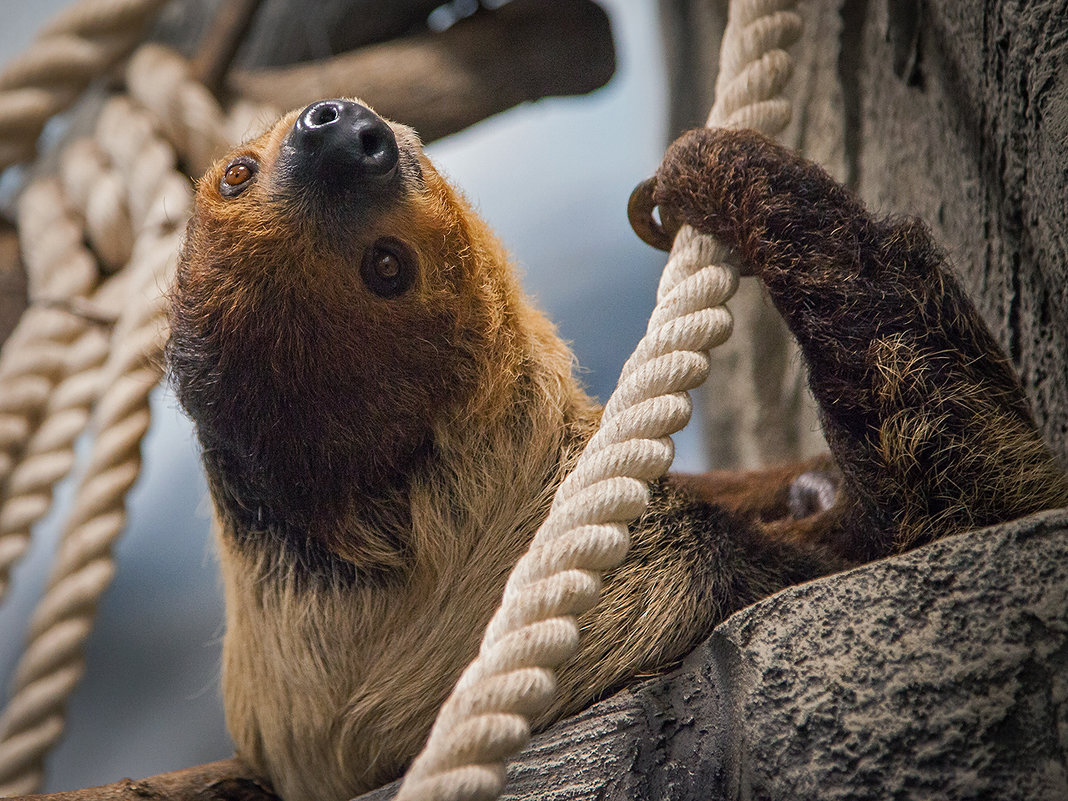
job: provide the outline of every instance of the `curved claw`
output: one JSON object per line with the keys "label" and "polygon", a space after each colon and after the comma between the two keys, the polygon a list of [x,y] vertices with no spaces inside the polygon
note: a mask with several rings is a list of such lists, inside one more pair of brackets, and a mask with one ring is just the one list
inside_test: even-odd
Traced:
{"label": "curved claw", "polygon": [[665,251],[670,251],[676,235],[682,224],[681,220],[661,208],[659,212],[660,220],[655,219],[653,213],[657,206],[652,196],[656,186],[656,178],[652,177],[639,183],[631,193],[627,207],[628,218],[633,230],[644,242],[655,248]]}

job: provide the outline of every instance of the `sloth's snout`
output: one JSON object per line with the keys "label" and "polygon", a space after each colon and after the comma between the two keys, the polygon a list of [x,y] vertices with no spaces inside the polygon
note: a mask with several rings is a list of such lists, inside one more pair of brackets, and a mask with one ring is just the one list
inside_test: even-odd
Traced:
{"label": "sloth's snout", "polygon": [[396,138],[389,124],[368,108],[354,101],[331,99],[312,103],[299,114],[283,145],[283,157],[287,173],[292,177],[310,178],[329,186],[357,188],[361,185],[384,184],[397,173],[400,156]]}

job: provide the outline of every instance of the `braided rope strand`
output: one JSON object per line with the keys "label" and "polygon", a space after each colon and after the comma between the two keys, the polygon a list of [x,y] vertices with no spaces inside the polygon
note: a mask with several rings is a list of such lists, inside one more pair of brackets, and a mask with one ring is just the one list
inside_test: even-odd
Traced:
{"label": "braided rope strand", "polygon": [[25,551],[29,541],[29,524],[45,513],[37,490],[46,475],[52,475],[74,459],[44,458],[45,451],[55,452],[57,431],[68,429],[72,385],[77,393],[78,381],[67,383],[71,372],[86,355],[80,344],[91,328],[87,321],[35,301],[68,302],[85,297],[95,285],[98,274],[95,260],[83,245],[78,215],[68,206],[58,181],[44,178],[26,189],[19,202],[19,222],[23,256],[31,281],[31,303],[0,355],[0,490],[5,503],[0,508],[0,601],[5,596],[11,567]]}
{"label": "braided rope strand", "polygon": [[[90,410],[98,395],[99,370],[106,360],[109,344],[106,336],[83,319],[49,308],[48,314],[64,316],[69,343],[50,349],[63,357],[63,363],[30,362],[39,372],[20,377],[43,390],[32,400],[45,402],[36,430],[28,423],[39,409],[34,406],[0,414],[0,443],[5,457],[0,462],[0,487],[4,488],[0,508],[0,601],[6,593],[11,569],[29,547],[31,527],[49,511],[54,485],[71,471],[75,462],[74,443],[88,423]],[[20,230],[25,241],[24,255],[33,273],[48,277],[41,291],[59,292],[46,300],[70,301],[83,298],[90,279],[107,267],[116,268],[125,264],[131,256],[133,233],[122,176],[111,166],[107,155],[91,137],[71,142],[60,156],[59,181],[44,178],[26,189],[20,203]],[[97,293],[121,299],[130,271],[124,271],[96,289]],[[126,114],[127,104],[112,98],[105,106],[106,110],[119,103],[118,113]],[[24,359],[28,354],[23,343],[17,342],[10,348]],[[95,303],[99,311],[119,312],[105,307],[113,303]],[[111,131],[98,124],[100,138],[107,138]],[[88,251],[83,244],[83,233],[95,252]],[[49,368],[46,377],[55,381],[42,381],[40,371]],[[18,381],[4,386],[18,393]],[[29,328],[35,327],[32,317],[23,317]],[[0,390],[0,409],[7,395]],[[62,269],[70,278],[55,274]],[[20,432],[17,438],[4,432]]]}
{"label": "braided rope strand", "polygon": [[[467,801],[496,799],[505,784],[505,762],[529,741],[531,717],[548,706],[555,691],[554,669],[577,650],[579,634],[575,616],[595,605],[600,588],[600,571],[620,563],[629,544],[628,527],[648,504],[648,483],[665,474],[674,456],[670,435],[688,423],[692,407],[687,391],[701,384],[709,371],[708,349],[727,340],[732,320],[724,304],[736,288],[738,279],[727,248],[685,226],[677,236],[658,290],[658,301],[644,338],[625,365],[617,387],[605,407],[601,427],[591,439],[572,473],[561,483],[548,516],[508,580],[500,607],[487,627],[478,657],[468,666],[440,712],[424,749],[407,772],[397,797],[399,801]],[[715,106],[709,124],[756,127],[773,136],[789,122],[790,102],[780,96],[793,64],[783,49],[798,37],[801,25],[790,0],[734,0],[724,38]]]}
{"label": "braided rope strand", "polygon": [[0,169],[31,158],[35,152],[36,140],[48,119],[67,108],[87,85],[128,54],[140,42],[146,25],[167,0],[82,0],[54,18],[27,51],[9,63],[0,74]]}
{"label": "braided rope strand", "polygon": [[[110,99],[98,118],[97,141],[104,157],[121,172],[130,224],[136,235],[132,256],[121,277],[130,282],[107,357],[100,370],[103,389],[93,412],[94,443],[73,502],[49,585],[31,620],[30,641],[16,669],[14,694],[0,720],[0,795],[29,793],[38,789],[43,776],[43,759],[63,731],[66,701],[84,670],[84,648],[98,601],[114,575],[112,548],[125,523],[125,496],[141,471],[140,444],[149,424],[149,395],[161,378],[169,305],[164,293],[173,276],[182,229],[191,210],[192,194],[189,180],[177,170],[178,154],[161,136],[155,115],[124,97]],[[139,180],[137,165],[151,163],[158,179],[150,183]],[[216,116],[222,126],[224,118],[220,109]]]}
{"label": "braided rope strand", "polygon": [[[78,487],[50,582],[31,620],[30,641],[16,669],[14,694],[0,721],[0,795],[34,793],[41,782],[43,758],[62,732],[66,700],[84,669],[83,647],[91,628],[96,605],[114,575],[111,548],[125,525],[125,496],[139,475],[141,462],[140,443],[149,426],[148,398],[162,375],[162,351],[166,336],[167,301],[159,289],[173,272],[180,232],[171,229],[145,245],[139,264],[130,265],[143,277],[139,292],[132,292],[127,312],[119,319],[111,351],[103,368],[103,390],[94,412],[94,427],[97,431],[89,461]],[[176,188],[189,189],[177,183],[171,185],[171,208],[180,214],[188,210]]]}

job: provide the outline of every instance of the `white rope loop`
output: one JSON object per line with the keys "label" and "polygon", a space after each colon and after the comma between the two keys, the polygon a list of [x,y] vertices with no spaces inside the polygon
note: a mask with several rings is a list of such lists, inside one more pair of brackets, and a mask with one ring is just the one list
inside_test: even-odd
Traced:
{"label": "white rope loop", "polygon": [[[551,703],[551,691],[535,709],[506,671],[537,665],[550,673],[579,647],[576,616],[596,603],[599,572],[619,564],[628,549],[627,526],[643,512],[648,502],[648,484],[668,470],[674,453],[669,435],[689,422],[691,405],[686,391],[702,383],[708,372],[707,350],[729,337],[732,319],[723,304],[737,287],[737,275],[723,246],[684,227],[675,243],[658,290],[658,302],[645,337],[623,369],[619,384],[605,407],[602,424],[557,493],[548,516],[508,579],[501,605],[486,629],[479,655],[464,672],[438,716],[425,747],[407,772],[397,797],[399,801],[465,801],[496,799],[505,784],[504,761],[526,744],[530,719]],[[723,42],[717,97],[709,122],[754,125],[770,134],[778,133],[789,119],[789,102],[778,97],[788,78],[792,63],[783,49],[799,37],[800,25],[792,0],[734,0]],[[486,687],[493,687],[492,695],[481,695]]]}

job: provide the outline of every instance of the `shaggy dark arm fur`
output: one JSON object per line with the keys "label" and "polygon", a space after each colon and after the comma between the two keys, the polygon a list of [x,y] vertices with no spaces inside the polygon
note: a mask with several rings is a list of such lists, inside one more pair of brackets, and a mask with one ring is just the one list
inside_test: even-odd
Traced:
{"label": "shaggy dark arm fur", "polygon": [[952,275],[923,225],[915,220],[874,219],[853,196],[817,166],[755,133],[704,129],[688,132],[671,146],[658,173],[654,201],[699,230],[715,235],[738,250],[744,269],[759,275],[802,348],[830,447],[845,480],[837,512],[844,530],[836,535],[844,555],[865,560],[926,542],[945,534],[1068,503],[1068,482],[1041,439],[1011,365]]}

